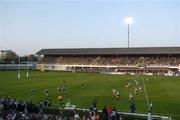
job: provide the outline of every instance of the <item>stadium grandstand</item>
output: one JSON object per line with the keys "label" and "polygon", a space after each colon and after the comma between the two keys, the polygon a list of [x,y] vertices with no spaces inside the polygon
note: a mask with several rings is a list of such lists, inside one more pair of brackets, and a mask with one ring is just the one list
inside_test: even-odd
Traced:
{"label": "stadium grandstand", "polygon": [[136,74],[159,75],[176,75],[180,70],[180,47],[142,47],[140,48],[83,48],[61,49],[43,49],[37,52],[37,55],[41,56],[41,62],[45,64],[45,69],[48,70],[52,70],[75,71],[98,72],[105,72],[117,74]]}

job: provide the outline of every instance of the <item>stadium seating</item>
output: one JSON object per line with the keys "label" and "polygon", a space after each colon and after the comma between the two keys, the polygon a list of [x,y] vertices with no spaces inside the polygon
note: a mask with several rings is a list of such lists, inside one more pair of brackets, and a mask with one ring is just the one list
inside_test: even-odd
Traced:
{"label": "stadium seating", "polygon": [[155,65],[169,65],[176,66],[180,64],[180,57],[178,56],[172,56],[166,57],[162,56],[158,57],[152,57],[148,56],[144,57],[140,56],[124,56],[112,57],[92,56],[82,56],[84,57],[78,56],[63,56],[57,57],[53,56],[48,56],[43,59],[44,64],[45,63],[50,64],[60,64],[71,65],[75,64],[82,65],[150,65],[148,66]]}

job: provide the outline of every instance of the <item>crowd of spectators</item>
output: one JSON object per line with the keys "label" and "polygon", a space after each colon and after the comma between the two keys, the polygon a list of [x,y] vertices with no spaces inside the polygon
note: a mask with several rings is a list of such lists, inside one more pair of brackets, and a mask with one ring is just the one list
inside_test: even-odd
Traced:
{"label": "crowd of spectators", "polygon": [[155,56],[150,57],[144,56],[145,57],[139,56],[111,56],[107,57],[97,56],[74,56],[54,57],[46,56],[43,60],[43,62],[50,64],[67,64],[72,65],[76,64],[81,65],[149,65],[147,66],[156,65],[179,65],[180,63],[180,57],[178,56],[165,56],[153,57]]}
{"label": "crowd of spectators", "polygon": [[84,109],[79,115],[79,111],[75,110],[77,109],[70,110],[74,113],[72,114],[74,115],[66,117],[64,116],[62,110],[59,114],[59,115],[48,114],[43,111],[43,108],[46,107],[44,104],[40,103],[37,105],[31,102],[18,101],[14,98],[8,98],[0,97],[0,120],[125,120],[125,118],[119,115],[115,107],[111,107],[111,106],[108,107],[104,106],[101,113],[99,111],[97,108],[97,102],[95,99],[92,103],[92,107],[88,108],[90,109]]}
{"label": "crowd of spectators", "polygon": [[0,120],[73,120],[73,117],[64,117],[63,114],[55,115],[50,114],[46,114],[43,112],[44,104],[42,104],[42,102],[37,105],[32,103],[30,100],[30,102],[18,101],[14,98],[7,98],[0,97]]}
{"label": "crowd of spectators", "polygon": [[[72,71],[76,72],[74,71],[81,72],[93,72],[105,74],[109,74],[114,72],[118,72],[124,74],[146,74],[146,75],[150,73],[153,75],[163,75],[167,74],[168,71],[165,69],[160,70],[156,69],[148,70],[141,69],[143,70],[139,69],[129,69],[131,68],[127,69],[126,68],[124,69],[118,68],[114,68],[98,67],[91,67],[93,68],[89,67],[74,67],[69,66],[66,70],[68,71]],[[176,73],[176,71],[172,71],[175,73]]]}

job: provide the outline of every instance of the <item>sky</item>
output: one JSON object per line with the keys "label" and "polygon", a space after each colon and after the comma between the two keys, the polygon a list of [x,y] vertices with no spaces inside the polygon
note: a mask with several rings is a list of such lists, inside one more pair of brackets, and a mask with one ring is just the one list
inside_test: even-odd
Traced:
{"label": "sky", "polygon": [[35,54],[35,53],[44,48],[107,48],[111,47],[121,48],[127,47],[127,26],[124,22],[124,17],[130,16],[133,18],[133,22],[130,26],[130,47],[171,47],[175,46],[180,47],[180,0],[0,0],[0,49],[11,50],[15,51],[19,55]]}

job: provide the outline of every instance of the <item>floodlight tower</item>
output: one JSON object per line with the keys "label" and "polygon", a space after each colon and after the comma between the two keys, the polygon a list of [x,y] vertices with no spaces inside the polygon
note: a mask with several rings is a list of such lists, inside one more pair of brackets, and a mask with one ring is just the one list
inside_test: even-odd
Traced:
{"label": "floodlight tower", "polygon": [[133,18],[131,17],[126,17],[124,20],[124,24],[127,24],[128,26],[128,49],[129,47],[129,28],[130,24],[134,23],[133,22]]}

